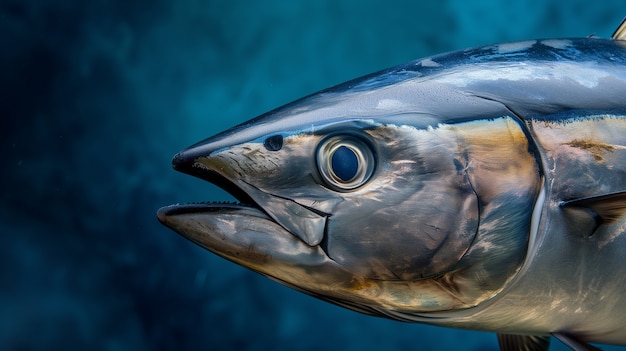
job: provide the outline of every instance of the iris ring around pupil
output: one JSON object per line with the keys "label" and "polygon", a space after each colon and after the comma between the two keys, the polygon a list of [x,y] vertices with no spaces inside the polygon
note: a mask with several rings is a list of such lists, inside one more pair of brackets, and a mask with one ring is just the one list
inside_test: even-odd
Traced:
{"label": "iris ring around pupil", "polygon": [[358,172],[359,168],[359,160],[354,150],[346,146],[342,145],[335,150],[331,156],[331,162],[332,172],[343,182],[348,182],[355,178]]}
{"label": "iris ring around pupil", "polygon": [[342,192],[348,192],[356,189],[367,183],[374,172],[376,160],[372,149],[365,138],[361,138],[355,135],[347,134],[341,134],[339,135],[334,135],[326,139],[318,146],[316,160],[319,174],[327,187],[332,190]]}

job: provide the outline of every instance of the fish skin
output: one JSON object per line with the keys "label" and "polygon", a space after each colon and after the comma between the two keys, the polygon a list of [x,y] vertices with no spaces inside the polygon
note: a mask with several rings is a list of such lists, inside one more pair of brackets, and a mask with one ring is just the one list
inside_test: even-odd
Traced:
{"label": "fish skin", "polygon": [[[623,215],[626,189],[626,41],[595,38],[535,40],[492,45],[433,56],[384,70],[305,97],[202,141],[178,153],[173,160],[174,168],[222,186],[243,203],[176,205],[159,209],[158,219],[177,232],[213,252],[300,291],[359,312],[394,319],[502,333],[544,336],[552,334],[569,335],[580,341],[626,345],[626,266],[626,219]],[[334,137],[363,140],[355,148],[372,153],[373,171],[361,186],[345,191],[332,187],[319,169],[322,146]],[[610,212],[610,220],[601,221],[603,211]]]}

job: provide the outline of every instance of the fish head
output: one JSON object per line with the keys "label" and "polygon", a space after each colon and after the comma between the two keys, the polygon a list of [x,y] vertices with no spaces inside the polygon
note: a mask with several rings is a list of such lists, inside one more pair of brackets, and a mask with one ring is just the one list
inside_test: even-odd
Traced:
{"label": "fish head", "polygon": [[[194,145],[178,153],[173,160],[174,168],[221,186],[240,201],[236,203],[206,203],[168,206],[158,212],[160,221],[182,235],[219,255],[305,293],[366,313],[379,314],[391,311],[435,311],[466,307],[468,302],[459,297],[458,286],[444,283],[445,277],[464,268],[463,258],[476,240],[479,229],[481,200],[477,190],[489,182],[497,182],[472,172],[472,151],[463,132],[454,124],[441,123],[441,111],[437,114],[401,102],[402,91],[379,90],[377,94],[367,91],[322,92],[256,118]],[[473,102],[464,105],[463,111],[475,111]],[[494,103],[481,101],[493,115]],[[404,101],[415,100],[413,94]],[[459,105],[465,97],[457,98]],[[510,137],[510,129],[503,133]],[[505,119],[504,124],[515,124]]]}

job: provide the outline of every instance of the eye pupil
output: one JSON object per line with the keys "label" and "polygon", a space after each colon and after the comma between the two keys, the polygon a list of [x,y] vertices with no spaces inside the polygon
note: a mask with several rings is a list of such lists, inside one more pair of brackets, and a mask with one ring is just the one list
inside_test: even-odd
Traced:
{"label": "eye pupil", "polygon": [[339,146],[332,155],[331,162],[332,170],[335,175],[344,182],[347,182],[353,179],[357,175],[359,163],[357,156],[354,151],[349,148],[345,146]]}
{"label": "eye pupil", "polygon": [[353,134],[341,134],[337,135],[333,135],[321,141],[318,146],[316,158],[317,166],[321,180],[329,188],[335,191],[346,192],[355,190],[368,182],[373,174],[376,162],[371,144],[368,143],[366,139]]}

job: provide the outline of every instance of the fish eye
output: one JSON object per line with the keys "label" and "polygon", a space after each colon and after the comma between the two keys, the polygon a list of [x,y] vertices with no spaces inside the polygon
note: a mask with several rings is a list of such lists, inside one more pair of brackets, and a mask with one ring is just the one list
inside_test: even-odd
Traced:
{"label": "fish eye", "polygon": [[356,136],[352,135],[335,135],[322,141],[318,147],[316,160],[319,172],[327,186],[332,189],[338,191],[351,191],[361,186],[367,182],[373,174],[375,163],[374,155],[371,148],[368,143]]}

